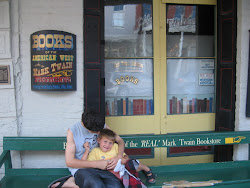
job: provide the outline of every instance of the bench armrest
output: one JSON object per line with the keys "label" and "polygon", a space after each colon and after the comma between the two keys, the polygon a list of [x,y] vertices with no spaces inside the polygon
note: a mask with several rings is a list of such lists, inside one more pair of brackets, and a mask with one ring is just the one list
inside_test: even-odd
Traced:
{"label": "bench armrest", "polygon": [[5,165],[5,169],[8,168],[12,168],[11,159],[10,151],[8,150],[4,150],[0,156],[0,169],[4,163]]}

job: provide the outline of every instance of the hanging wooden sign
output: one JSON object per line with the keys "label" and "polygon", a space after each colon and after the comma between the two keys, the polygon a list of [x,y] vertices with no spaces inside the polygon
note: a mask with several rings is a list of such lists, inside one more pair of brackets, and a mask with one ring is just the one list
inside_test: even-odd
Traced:
{"label": "hanging wooden sign", "polygon": [[31,35],[31,89],[34,90],[57,91],[69,91],[76,90],[76,36],[70,33],[62,31],[50,30],[44,30],[36,32]]}

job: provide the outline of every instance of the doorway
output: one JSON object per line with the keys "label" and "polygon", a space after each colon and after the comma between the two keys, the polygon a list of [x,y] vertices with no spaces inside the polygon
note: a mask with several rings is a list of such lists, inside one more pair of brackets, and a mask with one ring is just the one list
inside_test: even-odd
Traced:
{"label": "doorway", "polygon": [[[106,123],[119,134],[161,134],[207,132],[215,130],[215,116],[216,44],[216,13],[216,1],[187,1],[185,5],[178,1],[158,0],[138,0],[122,1],[106,0],[104,13],[105,25],[105,97]],[[213,161],[213,147],[195,147],[188,150],[184,148],[175,149],[157,148],[153,151],[142,150],[129,153],[155,159],[144,159],[143,163],[153,165],[195,163],[209,162]]]}

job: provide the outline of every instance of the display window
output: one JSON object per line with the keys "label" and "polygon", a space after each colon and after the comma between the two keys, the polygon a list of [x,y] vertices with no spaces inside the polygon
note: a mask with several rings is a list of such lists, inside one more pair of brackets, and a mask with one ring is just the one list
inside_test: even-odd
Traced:
{"label": "display window", "polygon": [[148,1],[140,1],[140,3],[130,3],[126,4],[126,1],[114,4],[107,0],[105,8],[105,76],[106,116],[125,116],[146,115],[150,115],[154,114],[153,83],[153,62],[152,58],[153,54],[152,35],[153,28],[152,27],[152,2]]}
{"label": "display window", "polygon": [[214,113],[215,91],[215,70],[214,59],[167,59],[167,89],[168,93],[167,97],[168,109],[168,114],[177,114],[200,113]]}
{"label": "display window", "polygon": [[[119,134],[158,134],[185,133],[215,131],[215,109],[216,71],[217,67],[216,56],[216,0],[187,0],[184,5],[182,0],[105,0],[105,8],[104,13],[105,17],[105,61],[105,85],[106,121],[109,126]],[[139,156],[145,164],[157,165],[199,162],[209,162],[213,160],[213,147],[193,147],[191,148],[158,148],[147,150],[134,149],[129,151],[130,155]],[[154,158],[155,160],[145,159]]]}
{"label": "display window", "polygon": [[167,4],[166,9],[166,21],[167,53],[167,57],[215,57],[215,7],[207,5],[179,5]]}
{"label": "display window", "polygon": [[215,51],[215,17],[214,6],[202,5],[178,5],[168,4],[166,7],[166,22],[167,66],[167,100],[168,114],[208,113],[214,113],[215,95],[215,61],[214,57]]}
{"label": "display window", "polygon": [[106,81],[105,85],[106,103],[106,115],[112,116],[135,115],[150,115],[154,114],[153,93],[153,70],[152,59],[107,59],[105,62],[105,67]]}

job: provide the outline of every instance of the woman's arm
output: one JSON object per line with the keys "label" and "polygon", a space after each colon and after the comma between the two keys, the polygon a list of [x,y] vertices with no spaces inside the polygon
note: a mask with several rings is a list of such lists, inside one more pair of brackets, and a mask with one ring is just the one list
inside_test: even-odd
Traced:
{"label": "woman's arm", "polygon": [[65,151],[65,159],[67,167],[76,168],[97,168],[105,170],[107,168],[108,162],[104,160],[92,161],[82,160],[78,160],[80,159],[75,158],[75,151],[76,153],[75,147],[75,143],[73,137],[73,133],[69,130],[68,129],[67,136],[67,143]]}

